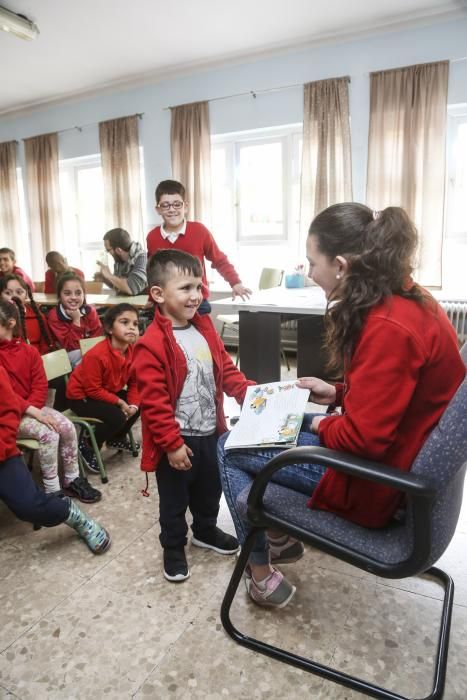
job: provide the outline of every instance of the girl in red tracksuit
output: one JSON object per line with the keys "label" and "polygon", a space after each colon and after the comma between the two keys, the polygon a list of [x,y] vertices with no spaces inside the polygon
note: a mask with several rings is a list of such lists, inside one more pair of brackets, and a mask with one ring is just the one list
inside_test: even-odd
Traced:
{"label": "girl in red tracksuit", "polygon": [[84,338],[97,337],[103,334],[103,329],[95,307],[86,304],[84,281],[76,274],[72,272],[66,272],[57,281],[57,298],[59,303],[48,314],[48,325],[52,336],[58,345],[66,350],[73,367],[81,361],[81,353],[79,341]]}
{"label": "girl in red tracksuit", "polygon": [[6,301],[11,301],[16,298],[20,315],[20,321],[23,338],[30,344],[38,350],[41,355],[46,354],[56,348],[50,334],[47,321],[35,303],[31,289],[25,280],[18,275],[7,275],[0,279],[0,297]]}
{"label": "girl in red tracksuit", "polygon": [[[107,446],[119,449],[128,449],[129,445],[124,438],[139,416],[139,396],[132,373],[133,346],[139,335],[137,310],[127,302],[111,307],[106,313],[103,321],[106,339],[97,344],[84,355],[82,361],[74,370],[67,385],[66,394],[69,407],[80,416],[98,418],[101,422],[95,424],[95,436],[99,449],[106,440]],[[93,451],[83,435],[79,442],[79,449],[90,470],[99,474],[99,467]]]}
{"label": "girl in red tracksuit", "polygon": [[57,463],[61,461],[63,468],[63,492],[89,503],[100,500],[101,496],[100,492],[92,488],[85,478],[79,477],[76,430],[70,420],[60,413],[45,405],[47,394],[47,379],[41,358],[36,349],[18,337],[18,312],[15,304],[0,300],[0,364],[6,371],[18,400],[21,416],[18,432],[18,438],[31,438],[39,441],[38,456],[42,474],[45,492],[50,493],[61,491]]}

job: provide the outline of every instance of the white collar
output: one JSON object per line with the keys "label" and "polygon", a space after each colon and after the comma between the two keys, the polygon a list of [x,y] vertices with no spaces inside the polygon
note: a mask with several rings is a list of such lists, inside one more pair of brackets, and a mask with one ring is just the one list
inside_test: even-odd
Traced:
{"label": "white collar", "polygon": [[164,239],[167,239],[173,237],[177,238],[180,235],[185,235],[186,231],[187,221],[185,218],[179,230],[175,231],[171,231],[167,232],[164,227],[164,223],[162,223],[160,228],[161,230],[161,234]]}

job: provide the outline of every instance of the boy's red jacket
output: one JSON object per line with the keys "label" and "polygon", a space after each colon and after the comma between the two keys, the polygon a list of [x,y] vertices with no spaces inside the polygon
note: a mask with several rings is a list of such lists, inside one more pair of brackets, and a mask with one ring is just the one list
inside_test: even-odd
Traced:
{"label": "boy's red jacket", "polygon": [[[0,463],[20,453],[16,444],[16,440],[21,414],[18,401],[9,380],[8,374],[4,368],[0,365],[0,383],[2,394],[2,399],[0,402]],[[1,478],[1,469],[0,471],[0,480]]]}
{"label": "boy's red jacket", "polygon": [[[154,472],[163,453],[177,449],[185,443],[180,433],[180,427],[175,418],[176,403],[184,384],[187,374],[187,363],[183,352],[177,343],[173,334],[171,321],[162,315],[156,306],[155,318],[142,337],[138,340],[135,348],[133,368],[137,379],[140,396],[143,444],[141,470]],[[215,397],[217,420],[217,433],[221,434],[228,431],[223,410],[223,393],[233,396],[239,403],[243,401],[248,385],[253,384],[237,368],[226,351],[209,317],[196,314],[191,322],[207,341],[212,356],[216,393]]]}
{"label": "boy's red jacket", "polygon": [[96,310],[93,306],[86,306],[86,313],[80,319],[80,325],[79,327],[70,319],[64,315],[58,306],[52,308],[48,315],[48,323],[50,332],[52,336],[58,343],[60,347],[68,351],[79,349],[80,347],[79,341],[84,338],[97,337],[104,333],[99,317]]}
{"label": "boy's red jacket", "polygon": [[[458,350],[456,334],[444,311],[429,296],[423,305],[395,294],[370,311],[346,373],[342,404],[343,415],[330,416],[320,422],[318,430],[321,443],[328,448],[347,452],[403,470],[408,471],[425,441],[440,419],[445,409],[465,376],[465,367]],[[314,491],[310,502],[311,506],[337,513],[350,520],[367,527],[384,527],[401,503],[402,494],[394,489],[328,469]]]}
{"label": "boy's red jacket", "polygon": [[181,234],[174,243],[164,239],[161,234],[161,227],[157,226],[148,233],[147,241],[148,258],[158,250],[165,249],[181,250],[197,257],[201,261],[203,272],[202,280],[203,284],[203,297],[207,298],[209,294],[205,263],[205,259],[209,260],[214,268],[232,287],[240,282],[240,278],[225,254],[219,248],[209,230],[202,224],[198,222],[187,222],[185,234]]}
{"label": "boy's red jacket", "polygon": [[139,397],[135,380],[131,375],[134,347],[130,345],[124,354],[113,348],[109,339],[99,342],[84,355],[81,363],[75,367],[68,381],[66,392],[67,398],[78,400],[88,398],[113,404],[117,404],[119,400],[117,393],[127,386],[128,404],[139,406]]}
{"label": "boy's red jacket", "polygon": [[32,346],[19,339],[0,342],[0,364],[7,372],[13,390],[16,395],[22,416],[26,409],[31,406],[41,409],[45,406],[47,397],[48,385],[42,359],[37,350]]}

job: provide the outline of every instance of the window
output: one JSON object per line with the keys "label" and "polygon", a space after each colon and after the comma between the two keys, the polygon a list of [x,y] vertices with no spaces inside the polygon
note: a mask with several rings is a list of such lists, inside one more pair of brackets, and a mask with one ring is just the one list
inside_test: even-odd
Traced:
{"label": "window", "polygon": [[[211,165],[212,175],[212,223],[214,234],[219,245],[239,268],[243,281],[254,286],[258,272],[257,258],[261,258],[261,266],[282,267],[297,264],[300,198],[300,175],[302,132],[301,123],[279,128],[258,130],[212,137]],[[211,281],[218,282],[219,278],[211,273]]]}
{"label": "window", "polygon": [[445,234],[443,249],[443,290],[447,292],[466,294],[465,275],[465,261],[467,257],[467,105],[450,108],[448,116],[447,167]]}

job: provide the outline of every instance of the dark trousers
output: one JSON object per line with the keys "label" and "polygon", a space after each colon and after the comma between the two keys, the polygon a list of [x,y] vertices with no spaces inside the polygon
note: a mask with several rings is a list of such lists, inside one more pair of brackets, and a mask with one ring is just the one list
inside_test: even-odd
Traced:
{"label": "dark trousers", "polygon": [[[139,417],[139,411],[128,419],[117,405],[111,404],[107,402],[88,398],[79,400],[67,399],[67,404],[79,417],[90,417],[98,419],[103,423],[95,423],[95,435],[97,444],[99,449],[105,441],[113,439],[118,440],[124,437]],[[126,401],[128,396],[125,391],[119,391],[118,396]]]}
{"label": "dark trousers", "polygon": [[48,527],[55,526],[65,521],[69,515],[70,503],[68,499],[62,498],[55,494],[46,494],[37,486],[23,460],[19,457],[12,457],[0,463],[0,498],[13,513],[21,520]]}
{"label": "dark trousers", "polygon": [[192,529],[195,537],[202,539],[203,533],[216,526],[220,499],[222,492],[216,455],[217,435],[197,437],[191,436],[183,436],[184,442],[193,450],[192,467],[189,471],[177,470],[171,467],[165,454],[157,466],[156,474],[159,496],[160,526],[161,527],[160,542],[163,548],[184,547],[187,542],[187,531],[186,512],[189,507],[193,518]]}

